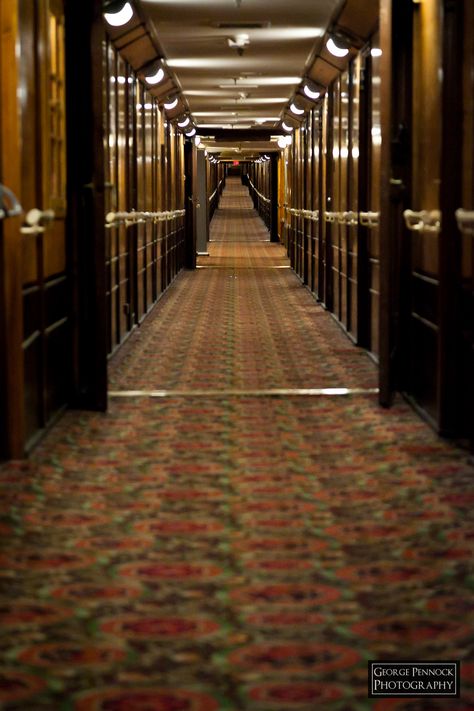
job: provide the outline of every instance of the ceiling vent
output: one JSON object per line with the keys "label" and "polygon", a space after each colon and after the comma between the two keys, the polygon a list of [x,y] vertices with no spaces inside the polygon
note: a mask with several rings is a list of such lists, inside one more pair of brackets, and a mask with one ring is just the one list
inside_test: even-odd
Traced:
{"label": "ceiling vent", "polygon": [[252,22],[244,21],[237,21],[233,22],[218,22],[212,23],[212,26],[219,29],[232,30],[252,30],[268,28],[271,26],[271,22],[267,21],[256,21]]}

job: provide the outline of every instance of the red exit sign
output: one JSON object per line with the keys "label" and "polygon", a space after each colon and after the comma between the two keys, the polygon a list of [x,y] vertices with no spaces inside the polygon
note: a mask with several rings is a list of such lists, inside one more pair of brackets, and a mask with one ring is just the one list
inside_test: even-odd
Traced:
{"label": "red exit sign", "polygon": [[233,164],[234,166],[238,166],[240,164],[239,161],[233,161]]}

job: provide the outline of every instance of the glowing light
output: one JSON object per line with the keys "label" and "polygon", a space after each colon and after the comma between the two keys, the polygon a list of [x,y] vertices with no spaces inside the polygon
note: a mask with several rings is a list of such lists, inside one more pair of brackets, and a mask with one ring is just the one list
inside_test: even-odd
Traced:
{"label": "glowing light", "polygon": [[278,142],[277,143],[279,147],[283,149],[286,148],[286,140],[284,136],[281,136],[278,140]]}
{"label": "glowing light", "polygon": [[193,127],[190,131],[185,134],[188,137],[193,137],[196,133],[196,129],[194,128]]}
{"label": "glowing light", "polygon": [[189,117],[185,117],[185,119],[177,123],[177,125],[181,128],[183,128],[190,124],[190,119]]}
{"label": "glowing light", "polygon": [[282,122],[282,126],[284,130],[288,132],[292,132],[294,128],[288,125],[284,122]]}
{"label": "glowing light", "polygon": [[114,27],[118,27],[122,26],[126,24],[132,19],[134,12],[132,7],[130,3],[126,2],[122,8],[118,12],[110,13],[104,13],[104,17],[106,21],[109,25]]}
{"label": "glowing light", "polygon": [[194,142],[195,142],[196,147],[197,146],[199,146],[201,142],[201,137],[197,135],[196,134]]}
{"label": "glowing light", "polygon": [[256,118],[255,121],[258,124],[262,124],[266,122],[274,121],[278,121],[279,119],[279,117],[268,117],[264,118]]}
{"label": "glowing light", "polygon": [[382,56],[382,50],[379,48],[372,48],[371,51],[371,56],[374,57],[378,57]]}
{"label": "glowing light", "polygon": [[320,94],[320,92],[311,90],[307,83],[306,85],[305,83],[303,91],[305,95],[312,100],[315,100],[319,98]]}
{"label": "glowing light", "polygon": [[164,108],[167,110],[171,110],[175,108],[178,104],[178,98],[176,97],[175,99],[169,102],[164,103]]}
{"label": "glowing light", "polygon": [[338,46],[331,36],[327,41],[326,46],[329,52],[338,58],[342,58],[347,56],[350,50],[346,47]]}
{"label": "glowing light", "polygon": [[294,102],[290,105],[290,111],[296,115],[300,115],[304,114],[304,109],[302,109],[298,108]]}
{"label": "glowing light", "polygon": [[285,142],[287,146],[291,145],[293,140],[291,135],[288,135],[284,137]]}
{"label": "glowing light", "polygon": [[145,77],[146,82],[151,85],[155,85],[159,83],[163,80],[164,76],[164,72],[162,68],[160,67],[159,67],[156,73],[152,75],[146,76]]}

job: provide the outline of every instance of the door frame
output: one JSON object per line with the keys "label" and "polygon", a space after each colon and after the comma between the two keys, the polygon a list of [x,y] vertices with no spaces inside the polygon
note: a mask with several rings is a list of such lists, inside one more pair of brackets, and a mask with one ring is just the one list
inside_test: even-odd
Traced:
{"label": "door frame", "polygon": [[103,50],[105,35],[101,0],[91,0],[86,3],[66,2],[66,74],[68,90],[66,95],[68,122],[67,127],[68,163],[68,221],[74,326],[74,356],[72,406],[92,410],[105,411],[107,407],[107,364],[105,246],[105,191],[109,186],[105,185],[104,168],[103,85]]}

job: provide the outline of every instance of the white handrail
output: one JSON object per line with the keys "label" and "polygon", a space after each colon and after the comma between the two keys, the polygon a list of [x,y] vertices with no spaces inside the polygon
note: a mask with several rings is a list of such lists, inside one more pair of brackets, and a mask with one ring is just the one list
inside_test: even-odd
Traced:
{"label": "white handrail", "polygon": [[272,201],[271,200],[258,191],[253,183],[247,175],[247,178],[250,185],[260,198],[267,203],[269,203]]}
{"label": "white handrail", "polygon": [[120,224],[125,224],[126,227],[136,224],[150,222],[160,222],[169,221],[185,215],[185,209],[180,210],[168,211],[127,211],[108,212],[105,219],[107,228],[117,227]]}
{"label": "white handrail", "polygon": [[406,209],[403,214],[407,228],[411,231],[429,232],[439,234],[441,227],[441,212],[438,210],[430,210],[414,211]]}
{"label": "white handrail", "polygon": [[359,211],[359,221],[361,225],[371,229],[378,227],[379,225],[380,212],[376,211]]}
{"label": "white handrail", "polygon": [[340,214],[339,219],[339,223],[348,225],[353,226],[358,225],[358,213],[354,211],[345,211]]}
{"label": "white handrail", "polygon": [[455,213],[456,218],[459,230],[465,234],[470,235],[474,237],[474,211],[470,211],[459,208]]}
{"label": "white handrail", "polygon": [[332,223],[333,223],[339,220],[339,217],[341,213],[337,212],[328,211],[324,211],[323,213],[325,222]]}

